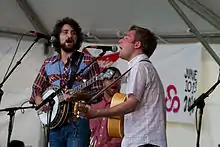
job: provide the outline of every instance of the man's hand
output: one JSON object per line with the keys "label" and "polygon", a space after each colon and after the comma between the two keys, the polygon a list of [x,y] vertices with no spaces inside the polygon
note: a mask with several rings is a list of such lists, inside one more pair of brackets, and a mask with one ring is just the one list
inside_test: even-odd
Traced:
{"label": "man's hand", "polygon": [[71,101],[75,102],[80,101],[85,101],[85,102],[89,100],[89,98],[90,98],[88,93],[82,92],[78,92],[75,94],[71,95],[69,94],[70,90],[66,90],[64,96],[64,98],[65,100],[70,102]]}
{"label": "man's hand", "polygon": [[83,101],[79,101],[81,102],[75,102],[74,108],[74,112],[73,110],[75,116],[78,118],[79,117],[86,117],[86,113],[88,112],[89,106],[90,105],[88,105]]}
{"label": "man's hand", "polygon": [[64,100],[69,102],[74,100],[73,99],[73,98],[69,93],[70,90],[66,90],[64,94]]}
{"label": "man's hand", "polygon": [[91,119],[97,117],[98,117],[99,110],[100,111],[102,110],[95,109],[88,105],[87,104],[88,112],[84,115],[86,115],[86,117]]}

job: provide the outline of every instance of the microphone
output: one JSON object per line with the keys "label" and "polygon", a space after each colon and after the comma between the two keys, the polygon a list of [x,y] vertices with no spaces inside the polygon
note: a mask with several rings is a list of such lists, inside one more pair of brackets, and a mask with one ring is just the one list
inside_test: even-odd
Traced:
{"label": "microphone", "polygon": [[50,46],[51,44],[52,46],[53,48],[53,44],[56,43],[57,40],[56,40],[55,36],[52,36],[48,35],[35,31],[31,31],[33,30],[29,31],[30,33],[34,34],[39,38],[43,38],[47,40]]}
{"label": "microphone", "polygon": [[34,34],[39,38],[43,38],[49,40],[51,39],[51,36],[38,32],[34,31],[30,30],[32,31],[28,31],[33,34]]}
{"label": "microphone", "polygon": [[99,46],[88,46],[85,48],[89,48],[102,49],[103,51],[107,51],[116,52],[118,49],[118,47],[114,45],[115,46],[101,46],[97,45]]}

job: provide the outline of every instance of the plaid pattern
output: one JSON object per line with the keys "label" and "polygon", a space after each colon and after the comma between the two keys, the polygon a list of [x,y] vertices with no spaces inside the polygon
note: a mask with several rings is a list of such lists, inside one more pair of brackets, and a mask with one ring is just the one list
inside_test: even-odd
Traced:
{"label": "plaid pattern", "polygon": [[[35,97],[37,96],[41,96],[42,94],[48,87],[53,85],[58,86],[62,86],[63,88],[67,88],[67,84],[70,77],[71,69],[70,60],[64,65],[59,55],[57,55],[49,58],[45,60],[36,78],[32,87],[32,94],[30,99],[30,103],[35,104]],[[86,79],[90,79],[91,77],[96,76],[100,73],[100,69],[98,63],[96,62],[83,72],[81,76]],[[86,89],[86,91],[90,93],[92,95],[96,94],[102,87],[102,85],[101,81],[96,81],[96,82]],[[82,61],[77,72],[78,72],[95,59],[91,56],[87,54],[84,54]],[[74,82],[72,88],[80,84],[79,82]]]}
{"label": "plaid pattern", "polygon": [[[113,138],[108,135],[108,129],[107,131],[108,122],[108,118],[96,118],[88,120],[90,121],[91,137],[93,137],[95,139],[96,143],[96,147],[120,147],[122,139],[120,138]],[[104,99],[102,101],[96,104],[93,104],[92,107],[98,109],[105,109],[110,107],[110,102],[107,102],[104,97]]]}

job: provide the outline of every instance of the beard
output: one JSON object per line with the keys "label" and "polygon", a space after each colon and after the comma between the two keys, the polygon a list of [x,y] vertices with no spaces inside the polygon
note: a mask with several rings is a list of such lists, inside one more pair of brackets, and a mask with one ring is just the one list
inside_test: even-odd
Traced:
{"label": "beard", "polygon": [[64,52],[69,53],[74,52],[78,49],[76,49],[76,44],[75,43],[71,46],[66,46],[66,42],[62,44],[61,43],[61,48]]}
{"label": "beard", "polygon": [[73,47],[69,48],[71,47],[62,47],[62,50],[67,53],[75,52],[77,50]]}

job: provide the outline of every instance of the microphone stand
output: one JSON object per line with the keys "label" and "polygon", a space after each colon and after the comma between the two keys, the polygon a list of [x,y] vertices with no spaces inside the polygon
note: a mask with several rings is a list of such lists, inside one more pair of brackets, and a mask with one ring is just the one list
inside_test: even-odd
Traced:
{"label": "microphone stand", "polygon": [[53,99],[54,97],[50,99],[49,102],[49,117],[47,121],[48,121],[47,132],[47,138],[46,142],[48,143],[49,142],[49,138],[50,130],[51,120],[53,109],[54,103],[55,105],[55,100]]}
{"label": "microphone stand", "polygon": [[[202,118],[203,114],[203,110],[205,106],[205,102],[204,99],[208,97],[209,97],[209,96],[219,84],[220,82],[220,78],[219,78],[217,82],[207,91],[206,92],[201,94],[188,109],[188,113],[189,112],[195,107],[200,110],[199,113],[199,125],[197,129],[197,138],[196,147],[199,147],[200,137],[201,130]],[[220,77],[220,75],[218,76]],[[197,127],[197,124],[196,125]]]}
{"label": "microphone stand", "polygon": [[61,89],[63,88],[59,88],[59,89],[52,93],[45,99],[43,100],[41,104],[37,105],[35,108],[35,110],[38,110],[46,104],[49,103],[49,114],[48,112],[49,118],[47,120],[47,125],[48,123],[47,128],[47,137],[45,143],[47,143],[48,145],[49,140],[50,128],[51,122],[51,118],[53,110],[53,107],[55,103],[54,97],[63,90]]}
{"label": "microphone stand", "polygon": [[91,63],[90,63],[85,67],[78,73],[77,72],[76,77],[83,73],[85,70],[86,69],[90,66],[95,62],[107,52],[103,50],[102,51]]}
{"label": "microphone stand", "polygon": [[26,109],[30,109],[36,107],[34,106],[29,106],[27,107],[14,107],[2,109],[1,108],[0,112],[4,111],[8,111],[8,112],[7,116],[8,114],[10,118],[9,119],[8,134],[7,143],[7,147],[9,147],[10,140],[13,128],[13,125],[15,113],[16,111],[22,109],[22,110]]}
{"label": "microphone stand", "polygon": [[39,42],[37,41],[41,38],[37,37],[36,38],[34,41],[23,55],[20,59],[21,60],[17,61],[16,65],[12,68],[10,72],[8,73],[0,84],[0,102],[1,104],[2,97],[4,93],[5,92],[1,89],[3,86],[3,85],[9,77],[19,64],[21,64],[22,59],[25,57],[25,56],[30,50],[36,42]]}

